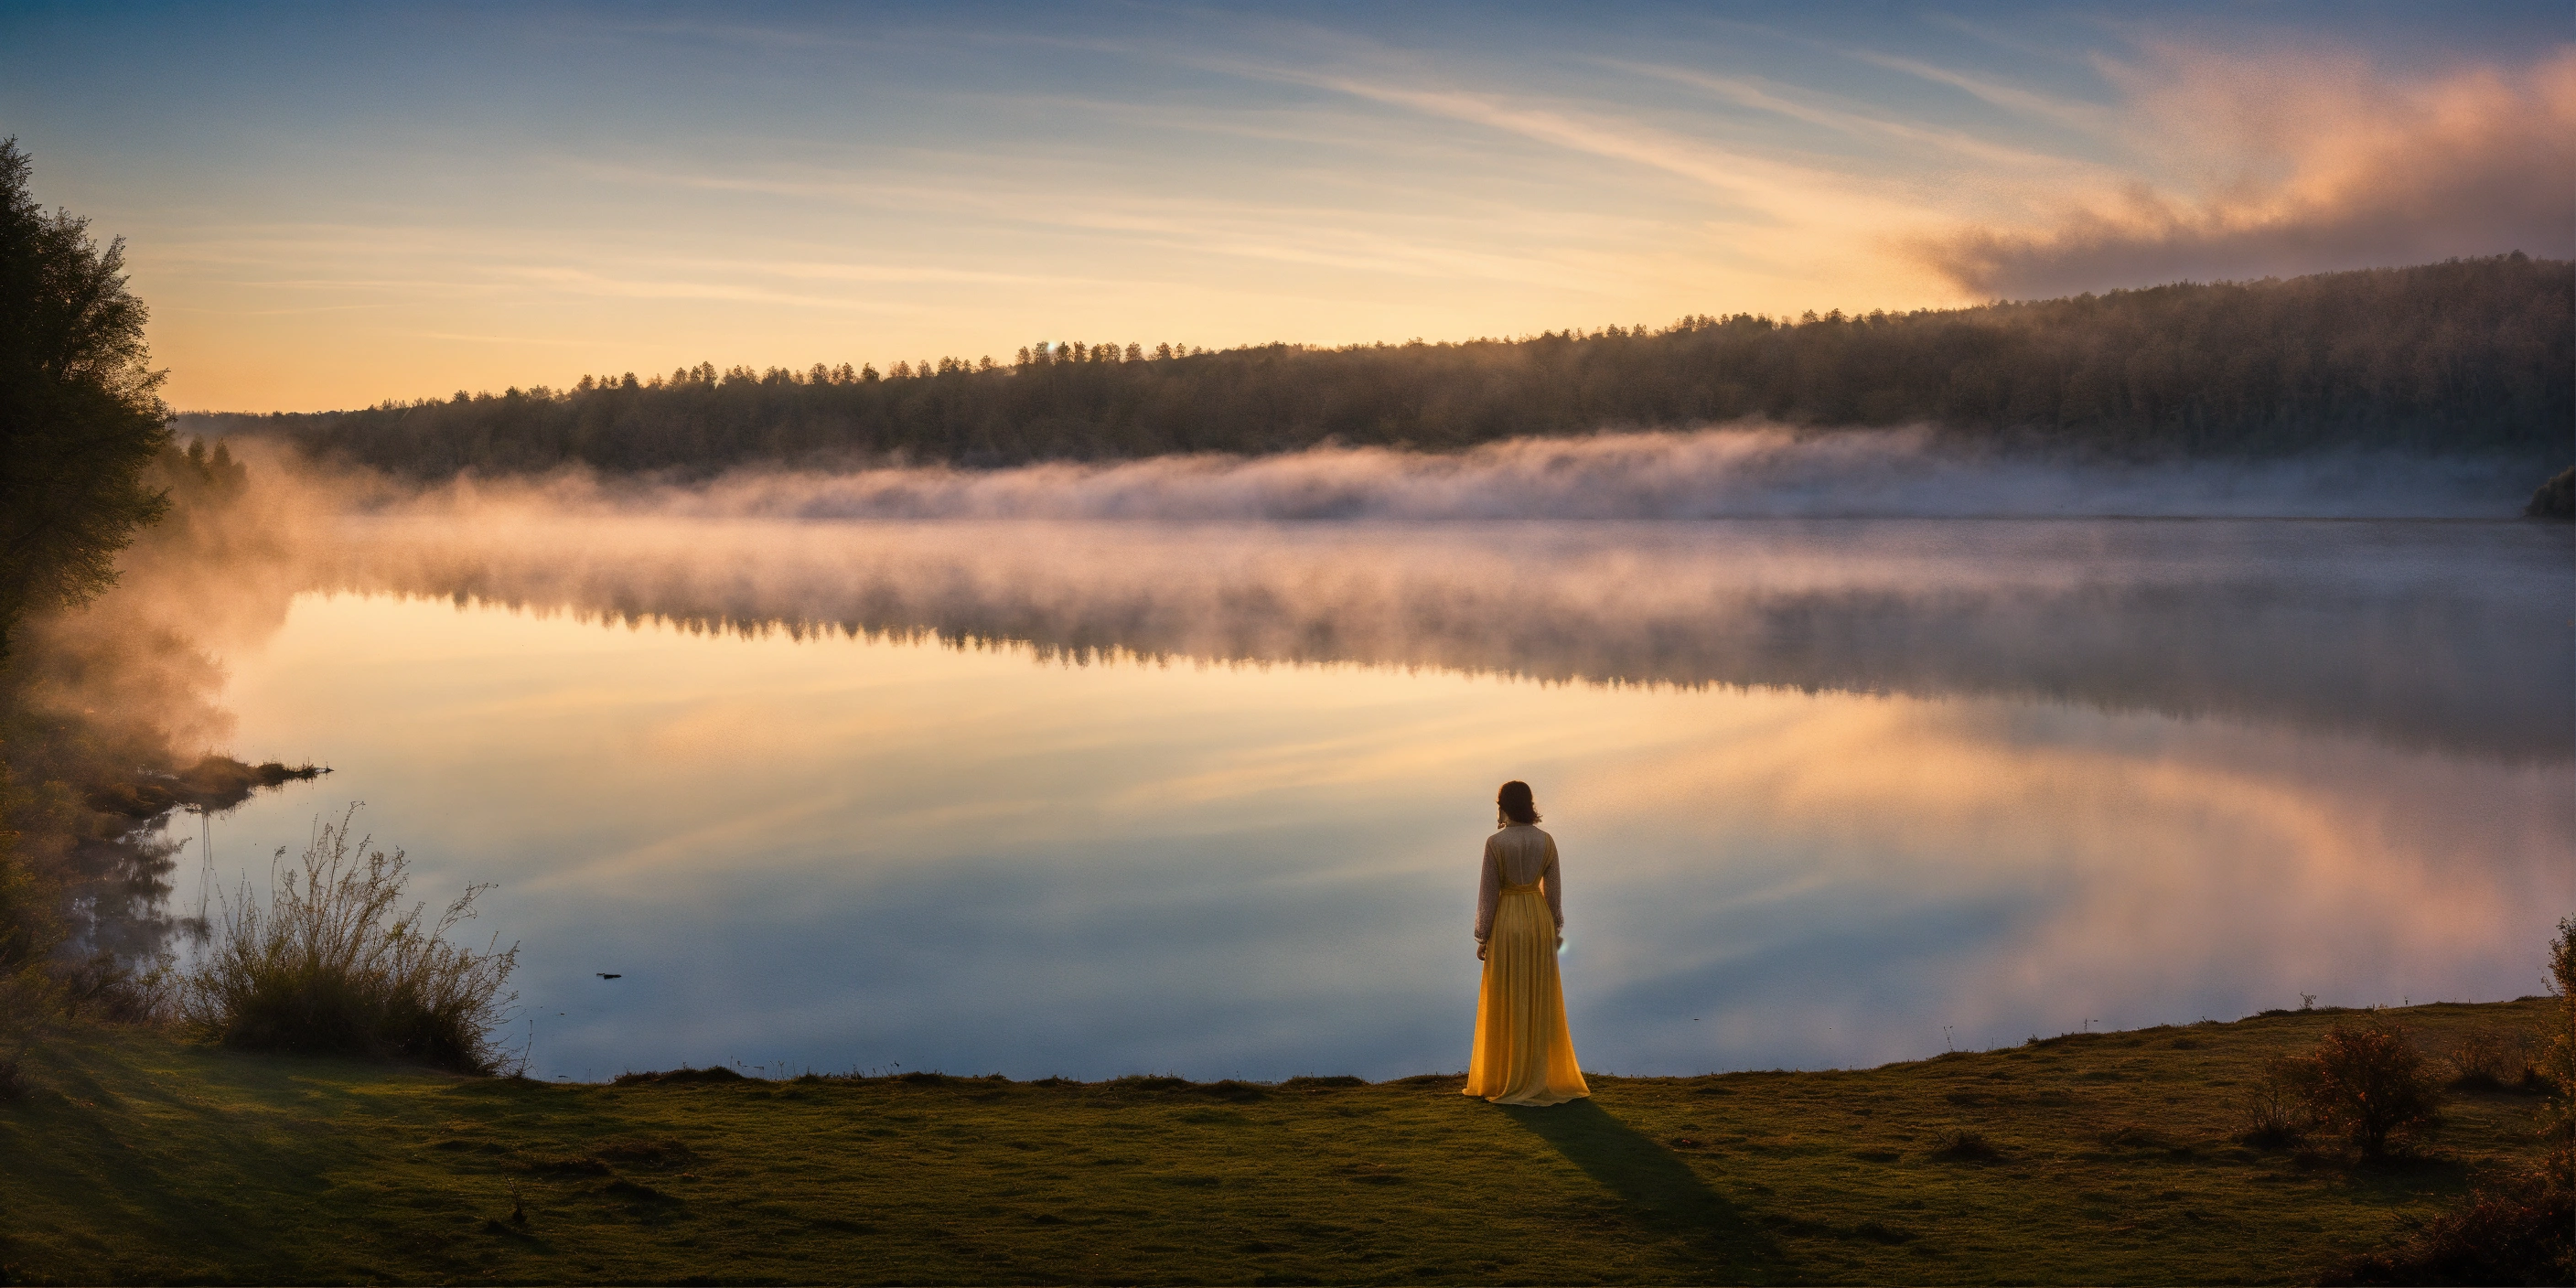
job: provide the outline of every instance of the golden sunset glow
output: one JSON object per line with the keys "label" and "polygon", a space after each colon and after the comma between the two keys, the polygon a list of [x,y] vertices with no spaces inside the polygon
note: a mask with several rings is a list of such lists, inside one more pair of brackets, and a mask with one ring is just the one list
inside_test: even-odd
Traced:
{"label": "golden sunset glow", "polygon": [[[300,22],[183,12],[127,21],[20,16],[0,60],[0,116],[43,161],[48,193],[126,238],[173,404],[192,410],[310,410],[714,363],[787,366],[1009,355],[1036,340],[1340,344],[1662,323],[1689,313],[1897,310],[2118,287],[2576,248],[2576,60],[2555,17],[2492,6],[2473,19],[2179,13],[2164,21],[1974,7],[1877,21],[1775,6],[1717,16],[1610,5],[1575,14],[1497,9],[1460,24],[1424,14],[779,6],[746,17],[579,9],[314,11]],[[104,120],[83,105],[110,92],[127,95]]]}

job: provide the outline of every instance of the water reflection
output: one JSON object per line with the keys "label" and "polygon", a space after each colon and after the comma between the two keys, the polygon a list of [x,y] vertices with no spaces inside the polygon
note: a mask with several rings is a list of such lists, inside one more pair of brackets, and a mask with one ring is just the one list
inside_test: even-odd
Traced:
{"label": "water reflection", "polygon": [[1349,661],[1483,671],[1538,678],[2009,696],[2178,715],[2218,714],[2511,758],[2565,759],[2576,706],[2576,640],[2565,611],[2576,590],[2576,545],[2565,528],[2525,524],[2212,521],[1779,521],[1685,524],[1152,525],[1013,523],[893,524],[569,518],[515,510],[477,517],[355,521],[318,584],[688,623],[1028,641],[1049,650],[1130,652],[1218,660]]}
{"label": "water reflection", "polygon": [[[306,594],[272,642],[231,658],[244,752],[329,756],[329,790],[256,803],[230,823],[229,854],[299,839],[315,811],[350,795],[441,884],[495,879],[498,928],[524,942],[540,1072],[592,1077],[685,1059],[1065,1074],[1393,1075],[1460,1066],[1472,1013],[1471,876],[1495,781],[1530,777],[1569,856],[1567,987],[1587,1064],[1630,1073],[1866,1062],[2065,1029],[2237,1015],[2309,992],[2348,1003],[2528,993],[2576,839],[2569,771],[2569,566],[2562,534],[2488,525],[1930,524],[1246,529],[600,523],[450,531],[362,526],[326,579],[339,587],[455,595],[474,605]],[[878,640],[586,624],[576,617],[835,624],[894,633]],[[1540,683],[1529,677],[1681,681],[1706,688]]]}

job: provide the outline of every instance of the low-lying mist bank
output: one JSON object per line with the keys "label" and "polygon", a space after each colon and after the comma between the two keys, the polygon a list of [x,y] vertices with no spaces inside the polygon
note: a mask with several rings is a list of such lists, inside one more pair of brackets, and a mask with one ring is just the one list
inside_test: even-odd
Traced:
{"label": "low-lying mist bank", "polygon": [[487,503],[470,511],[350,520],[312,567],[309,585],[730,630],[788,629],[1035,644],[1042,653],[1439,667],[1566,681],[1780,686],[1918,695],[1984,694],[2266,721],[2506,757],[2566,758],[2565,715],[2576,699],[2576,646],[2563,620],[2576,580],[2568,530],[2540,524],[2324,524],[2260,522],[1744,521],[1701,524],[1114,524],[1069,522],[822,522],[561,514],[541,506]]}
{"label": "low-lying mist bank", "polygon": [[295,583],[290,568],[316,510],[292,472],[267,462],[255,473],[220,449],[208,454],[200,443],[187,452],[169,446],[153,460],[142,481],[167,501],[167,511],[116,556],[114,587],[78,607],[57,606],[21,620],[0,670],[0,823],[10,834],[0,857],[0,941],[0,949],[49,959],[51,983],[13,992],[0,977],[0,1063],[38,1015],[55,1010],[131,1013],[157,1005],[150,980],[174,937],[190,928],[168,908],[174,870],[189,839],[165,834],[175,810],[220,814],[266,788],[326,771],[238,762],[218,753],[230,745],[233,719],[223,703],[224,653],[263,641],[283,623]]}
{"label": "low-lying mist bank", "polygon": [[1946,443],[1926,428],[1801,436],[1773,425],[1682,432],[1610,434],[1571,439],[1518,439],[1449,454],[1335,446],[1266,457],[1199,455],[1102,464],[1041,464],[994,470],[879,468],[836,473],[747,471],[696,484],[664,485],[573,471],[542,480],[465,480],[429,491],[391,493],[385,508],[407,513],[469,515],[496,503],[517,510],[676,517],[907,520],[1687,520],[1794,517],[2134,517],[2503,518],[2519,514],[2534,483],[2514,464],[2493,458],[2350,451],[2255,463],[2111,461],[2005,455]]}
{"label": "low-lying mist bank", "polygon": [[[102,746],[157,749],[174,766],[232,747],[220,659],[267,639],[303,591],[349,591],[473,599],[624,620],[1024,641],[1051,652],[1450,667],[1547,679],[2002,694],[2182,713],[2220,712],[2513,756],[2564,756],[2574,650],[2562,611],[2576,586],[2567,527],[2510,520],[2491,464],[2361,453],[2252,466],[2056,464],[1959,453],[1917,430],[1809,438],[1770,428],[1508,442],[1448,456],[1362,448],[1003,470],[885,469],[842,474],[745,472],[686,486],[569,472],[540,480],[461,480],[423,489],[368,472],[325,469],[256,445],[221,487],[204,487],[123,559],[121,585],[89,607],[36,620],[10,679],[19,705]],[[2498,518],[2469,524],[2264,523],[2263,518]],[[326,756],[326,748],[251,748],[252,758]],[[2045,522],[2109,514],[2146,521]]]}
{"label": "low-lying mist bank", "polygon": [[1762,420],[1816,430],[1932,425],[1953,442],[2127,457],[2230,459],[2357,449],[2504,457],[2524,472],[2515,501],[2564,465],[2576,402],[2576,266],[2519,255],[2241,283],[2197,283],[1900,315],[1688,316],[1663,329],[1619,326],[1506,340],[1319,348],[1275,343],[1212,353],[1114,343],[1032,344],[1010,362],[950,358],[878,371],[817,365],[806,371],[699,365],[668,374],[585,376],[574,389],[514,389],[337,412],[203,418],[183,430],[272,437],[316,457],[432,482],[462,474],[541,474],[565,467],[702,477],[753,466],[837,469],[896,460],[972,467],[1212,453],[1267,455],[1338,443],[1447,452],[1510,439]]}

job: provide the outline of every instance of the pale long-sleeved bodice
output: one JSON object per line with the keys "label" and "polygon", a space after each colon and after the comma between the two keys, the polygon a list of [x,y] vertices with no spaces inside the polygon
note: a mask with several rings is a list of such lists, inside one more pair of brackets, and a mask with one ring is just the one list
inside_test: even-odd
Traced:
{"label": "pale long-sleeved bodice", "polygon": [[1485,845],[1474,936],[1481,943],[1490,938],[1502,888],[1543,882],[1543,892],[1557,931],[1561,934],[1564,922],[1558,856],[1552,836],[1532,824],[1512,824],[1491,835]]}

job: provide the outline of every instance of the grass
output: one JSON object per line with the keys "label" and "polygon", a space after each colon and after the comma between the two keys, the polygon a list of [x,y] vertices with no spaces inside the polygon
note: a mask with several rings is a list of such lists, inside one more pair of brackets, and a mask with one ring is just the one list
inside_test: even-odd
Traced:
{"label": "grass", "polygon": [[[2426,1157],[2371,1165],[2344,1154],[2240,1145],[2245,1095],[2269,1058],[2311,1046],[2334,1018],[2321,1013],[2057,1039],[1864,1071],[1595,1079],[1593,1099],[1542,1111],[1497,1108],[1459,1095],[1455,1076],[1362,1085],[1321,1078],[1270,1087],[1157,1079],[1046,1084],[920,1075],[860,1081],[650,1080],[591,1087],[466,1078],[345,1059],[252,1054],[108,1028],[30,1059],[27,1097],[0,1105],[0,1265],[26,1282],[269,1281],[1051,1283],[2300,1282],[2449,1208],[2484,1171],[2538,1158],[2539,1097],[2507,1091],[2455,1093]],[[2418,1006],[2387,1013],[2432,1049],[2479,1024],[2538,1030],[2547,1002]]]}
{"label": "grass", "polygon": [[373,850],[370,839],[353,840],[354,804],[337,824],[322,825],[296,867],[273,867],[271,895],[263,907],[245,881],[238,899],[226,898],[199,964],[179,981],[177,1013],[187,1031],[227,1046],[255,1050],[392,1056],[474,1075],[500,1071],[502,1055],[490,1038],[514,996],[502,992],[516,962],[517,948],[477,952],[447,940],[489,885],[471,886],[433,921],[422,904],[403,909],[409,868],[403,851]]}

